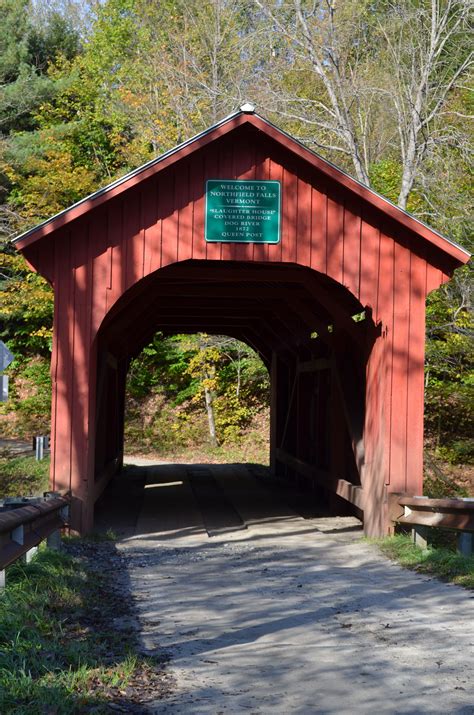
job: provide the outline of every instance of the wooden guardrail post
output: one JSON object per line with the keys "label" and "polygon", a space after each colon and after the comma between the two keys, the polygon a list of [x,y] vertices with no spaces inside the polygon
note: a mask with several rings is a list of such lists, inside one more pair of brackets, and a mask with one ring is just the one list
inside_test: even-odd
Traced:
{"label": "wooden guardrail post", "polygon": [[431,528],[449,529],[458,532],[458,552],[467,557],[474,552],[474,499],[470,498],[439,499],[417,496],[398,495],[397,503],[404,508],[404,514],[393,519],[397,523],[412,527],[412,532],[415,543],[425,549],[428,541],[428,534]]}
{"label": "wooden guardrail post", "polygon": [[460,554],[464,556],[470,556],[474,554],[474,533],[464,532],[459,532],[457,539],[457,549]]}
{"label": "wooden guardrail post", "polygon": [[39,543],[46,538],[50,548],[60,548],[60,537],[61,529],[67,524],[69,517],[69,492],[61,493],[47,493],[43,498],[35,498],[19,500],[15,507],[0,513],[0,588],[5,587],[5,568],[19,559],[25,558],[28,563],[37,551]]}
{"label": "wooden guardrail post", "polygon": [[[57,529],[47,536],[46,541],[48,548],[53,550],[60,551],[61,549],[61,529]],[[69,513],[70,511],[69,504],[67,504],[60,509],[60,517],[65,525],[69,520]],[[61,494],[58,492],[45,492],[43,497],[47,500],[57,498]]]}

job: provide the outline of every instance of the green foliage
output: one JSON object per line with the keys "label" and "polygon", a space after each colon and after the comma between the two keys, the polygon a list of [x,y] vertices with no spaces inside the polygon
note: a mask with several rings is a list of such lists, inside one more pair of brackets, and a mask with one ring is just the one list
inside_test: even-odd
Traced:
{"label": "green foliage", "polygon": [[459,461],[472,462],[472,435],[474,420],[474,402],[473,397],[474,375],[474,318],[470,304],[471,276],[466,268],[456,276],[455,281],[447,287],[435,292],[429,296],[427,306],[427,329],[428,339],[426,353],[426,372],[425,421],[428,438],[437,449],[439,456],[452,463]]}
{"label": "green foliage", "polygon": [[0,257],[1,261],[0,270],[0,338],[6,342],[12,351],[19,359],[36,355],[49,356],[52,338],[53,300],[53,292],[45,280],[37,274],[30,271],[27,267],[22,257],[4,252]]}
{"label": "green foliage", "polygon": [[176,451],[183,447],[205,443],[207,431],[204,393],[207,388],[211,396],[218,440],[223,445],[238,443],[244,430],[250,427],[252,420],[268,405],[269,385],[268,372],[259,358],[248,346],[234,339],[221,336],[195,335],[179,335],[165,339],[158,333],[153,340],[131,364],[127,386],[128,401],[126,431],[127,444],[138,448],[169,452]]}
{"label": "green foliage", "polygon": [[440,467],[439,460],[450,461],[446,457],[446,453],[441,451],[439,447],[436,451],[435,457],[429,450],[425,450],[425,469],[423,489],[424,495],[431,498],[445,498],[468,497],[469,495],[465,487],[463,487],[453,475],[446,473],[445,468]]}
{"label": "green foliage", "polygon": [[474,589],[474,556],[466,557],[444,548],[430,548],[423,550],[414,545],[410,537],[406,535],[397,535],[375,541],[383,553],[390,558],[399,562],[402,566],[418,572],[435,576],[443,580],[448,581],[472,590]]}
{"label": "green foliage", "polygon": [[48,490],[49,480],[49,472],[50,462],[49,457],[39,461],[32,457],[20,457],[2,456],[0,452],[0,499],[12,496],[36,496],[41,495]]}
{"label": "green foliage", "polygon": [[51,99],[55,91],[55,85],[47,75],[48,66],[60,55],[69,58],[75,57],[79,50],[79,34],[71,25],[67,18],[56,12],[50,12],[46,23],[41,26],[33,21],[30,2],[26,0],[4,0],[0,6],[0,132],[7,134],[13,131],[34,129],[35,125],[34,112],[42,102]]}
{"label": "green foliage", "polygon": [[9,369],[11,387],[8,401],[0,405],[0,424],[4,423],[2,433],[23,438],[29,438],[38,434],[47,434],[49,431],[51,403],[51,384],[49,359],[37,357],[32,359],[14,362]]}
{"label": "green foliage", "polygon": [[[6,715],[21,715],[27,712],[36,715],[53,712],[57,715],[70,715],[81,712],[108,713],[107,693],[114,694],[128,685],[136,672],[143,668],[144,661],[133,654],[133,644],[130,638],[110,627],[112,620],[120,611],[120,605],[105,577],[89,571],[85,562],[62,553],[42,550],[30,565],[26,566],[18,562],[7,570],[7,586],[0,600],[0,711]],[[101,606],[101,619],[90,625],[93,611],[99,601]]]}
{"label": "green foliage", "polygon": [[442,459],[451,464],[474,464],[474,439],[470,439],[453,441],[448,447],[443,447],[441,446],[437,448],[437,452]]}

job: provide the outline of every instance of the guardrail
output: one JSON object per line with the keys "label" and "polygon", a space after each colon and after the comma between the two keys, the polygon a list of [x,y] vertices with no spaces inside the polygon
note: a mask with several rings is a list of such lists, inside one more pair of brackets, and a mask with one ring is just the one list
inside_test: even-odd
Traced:
{"label": "guardrail", "polygon": [[5,568],[24,556],[28,562],[36,552],[40,542],[46,539],[49,548],[60,549],[60,530],[67,525],[69,517],[70,494],[49,492],[42,498],[27,500],[25,506],[20,505],[22,501],[8,504],[8,510],[0,511],[0,588],[5,586]]}
{"label": "guardrail", "polygon": [[415,542],[424,548],[427,544],[427,528],[438,528],[454,530],[458,532],[458,551],[464,555],[471,555],[474,551],[474,499],[465,498],[443,499],[436,499],[419,496],[412,496],[396,495],[396,503],[404,512],[399,514],[392,514],[393,522],[413,527]]}

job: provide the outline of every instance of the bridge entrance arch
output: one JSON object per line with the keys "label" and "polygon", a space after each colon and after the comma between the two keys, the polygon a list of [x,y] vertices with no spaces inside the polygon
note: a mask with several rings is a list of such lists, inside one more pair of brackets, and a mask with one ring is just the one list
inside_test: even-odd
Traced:
{"label": "bridge entrance arch", "polygon": [[[93,506],[112,475],[120,468],[123,455],[124,384],[128,364],[158,329],[166,333],[203,331],[233,335],[257,349],[271,371],[271,469],[292,481],[303,480],[350,503],[363,517],[366,534],[381,534],[387,529],[387,504],[390,492],[422,492],[425,297],[470,258],[468,253],[333,166],[253,112],[239,111],[206,131],[18,237],[15,242],[33,268],[46,277],[55,289],[53,372],[51,488],[73,490],[72,527],[83,532],[93,528]],[[206,240],[206,181],[276,181],[281,191],[278,238],[271,243]]]}

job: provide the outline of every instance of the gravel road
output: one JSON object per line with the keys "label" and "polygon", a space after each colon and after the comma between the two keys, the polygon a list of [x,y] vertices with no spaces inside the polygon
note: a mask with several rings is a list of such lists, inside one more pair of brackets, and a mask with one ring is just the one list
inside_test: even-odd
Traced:
{"label": "gravel road", "polygon": [[[192,489],[184,471],[169,466],[167,472],[147,472],[146,497],[134,532],[117,544],[126,561],[132,594],[140,621],[143,651],[154,654],[165,649],[171,656],[170,667],[178,688],[165,699],[150,705],[150,713],[218,714],[222,713],[381,714],[429,714],[474,715],[474,596],[470,592],[402,569],[379,554],[375,547],[362,541],[359,523],[350,517],[304,519],[282,504],[279,497],[272,500],[258,483],[250,495],[251,475],[229,481],[228,494],[244,520],[246,527],[210,537],[192,498]],[[170,503],[179,506],[171,516]]]}

